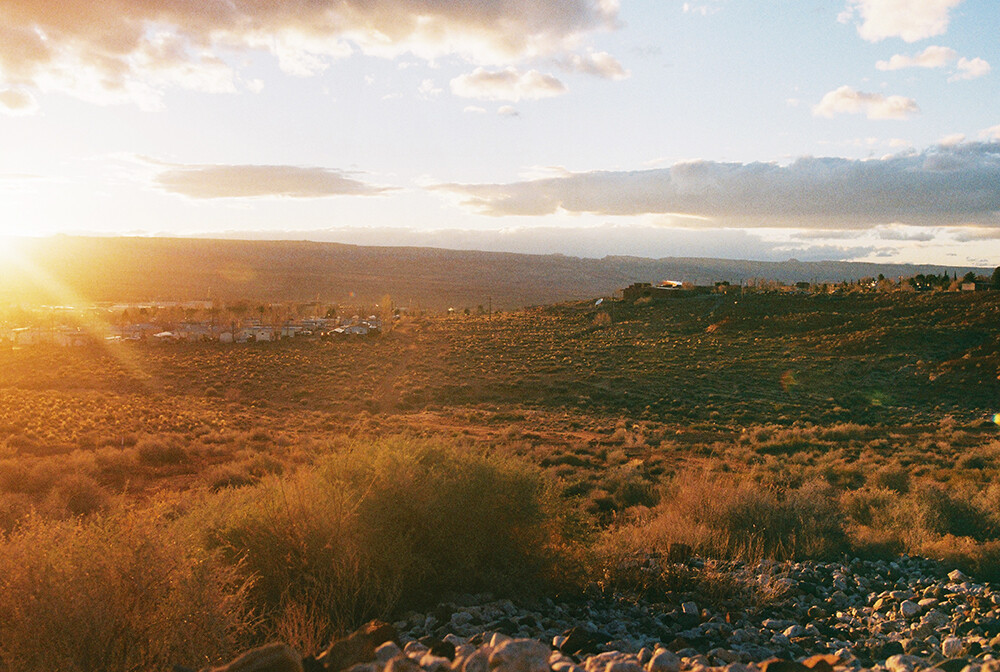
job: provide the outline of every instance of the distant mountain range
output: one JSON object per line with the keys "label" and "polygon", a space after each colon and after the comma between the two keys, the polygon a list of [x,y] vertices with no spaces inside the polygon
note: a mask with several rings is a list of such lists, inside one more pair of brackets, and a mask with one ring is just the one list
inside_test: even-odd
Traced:
{"label": "distant mountain range", "polygon": [[960,276],[970,270],[989,276],[993,269],[826,261],[764,262],[701,258],[646,258],[611,256],[602,259],[409,247],[379,247],[299,241],[260,241],[133,237],[110,238],[60,236],[17,241],[19,251],[0,262],[8,266],[0,276],[0,301],[8,303],[50,303],[115,302],[206,299],[264,301],[314,301],[355,305],[374,303],[388,293],[396,304],[435,310],[489,305],[502,309],[611,295],[633,282],[654,282],[665,279],[705,284],[763,279],[790,282],[836,282],[883,275],[890,278],[944,272]]}

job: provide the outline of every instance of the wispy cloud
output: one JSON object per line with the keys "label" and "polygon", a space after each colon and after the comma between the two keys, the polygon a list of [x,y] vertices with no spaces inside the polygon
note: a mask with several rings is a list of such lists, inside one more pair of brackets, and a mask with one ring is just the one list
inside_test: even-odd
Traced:
{"label": "wispy cloud", "polygon": [[928,47],[916,56],[908,56],[900,54],[893,55],[888,61],[880,61],[876,62],[876,68],[882,71],[890,71],[916,67],[927,68],[943,68],[955,60],[958,56],[954,49],[946,47],[933,45]]}
{"label": "wispy cloud", "polygon": [[901,223],[924,226],[973,224],[994,226],[1000,224],[1000,142],[941,146],[869,160],[803,157],[786,166],[770,163],[724,163],[705,161],[678,163],[668,168],[636,171],[601,171],[573,173],[566,176],[501,184],[442,184],[432,188],[456,195],[464,206],[485,215],[548,215],[561,212],[608,215],[683,214],[690,225],[731,226],[765,226],[838,229],[867,228],[878,224]]}
{"label": "wispy cloud", "polygon": [[970,59],[965,57],[960,58],[955,50],[947,47],[937,46],[930,46],[915,56],[908,56],[900,54],[893,55],[890,59],[876,62],[876,68],[882,71],[891,71],[914,67],[927,68],[944,68],[951,64],[956,63],[955,72],[949,77],[949,81],[970,80],[984,76],[991,71],[991,65],[985,60],[978,57]]}
{"label": "wispy cloud", "polygon": [[957,67],[957,71],[948,81],[972,80],[987,75],[991,71],[991,67],[989,63],[980,57],[969,59],[963,57],[958,60]]}
{"label": "wispy cloud", "polygon": [[860,18],[857,27],[859,35],[867,41],[876,42],[887,38],[898,37],[908,42],[913,42],[945,33],[948,27],[950,11],[961,4],[962,0],[848,0],[846,8],[839,17],[841,21],[846,23]]}
{"label": "wispy cloud", "polygon": [[567,70],[596,76],[604,79],[619,80],[628,78],[630,74],[617,59],[607,52],[598,52],[583,54],[571,54],[559,60],[560,66]]}
{"label": "wispy cloud", "polygon": [[18,89],[5,89],[0,92],[0,112],[12,115],[25,115],[33,113],[37,110],[37,103],[34,97],[29,92]]}
{"label": "wispy cloud", "polygon": [[198,199],[279,197],[296,198],[317,198],[346,195],[359,196],[377,195],[386,192],[390,188],[375,186],[351,177],[349,173],[329,168],[273,165],[187,165],[159,164],[165,167],[154,178],[155,184],[164,191]]}
{"label": "wispy cloud", "polygon": [[887,97],[877,93],[859,92],[846,85],[824,95],[820,102],[812,108],[815,116],[832,117],[838,114],[864,114],[870,119],[905,119],[919,111],[917,104],[913,99],[897,95]]}
{"label": "wispy cloud", "polygon": [[450,84],[452,93],[457,96],[485,100],[500,100],[517,102],[523,99],[537,99],[562,95],[568,91],[565,85],[555,77],[532,70],[521,72],[512,66],[499,71],[490,71],[479,67],[471,73],[461,75],[451,80]]}

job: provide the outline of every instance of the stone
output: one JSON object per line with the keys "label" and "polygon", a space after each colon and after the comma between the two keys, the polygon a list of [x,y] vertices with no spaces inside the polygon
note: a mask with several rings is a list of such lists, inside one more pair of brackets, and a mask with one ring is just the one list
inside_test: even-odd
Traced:
{"label": "stone", "polygon": [[487,646],[478,649],[463,660],[461,667],[461,672],[488,672],[489,668],[489,657],[492,650]]}
{"label": "stone", "polygon": [[905,600],[899,605],[900,614],[905,618],[910,619],[920,613],[922,607],[910,600]]}
{"label": "stone", "polygon": [[388,641],[398,641],[398,633],[392,625],[378,620],[373,620],[358,629],[345,638],[333,641],[318,659],[326,672],[338,672],[358,663],[370,662],[375,660],[375,649],[380,645]]}
{"label": "stone", "polygon": [[948,573],[948,579],[953,583],[958,584],[968,582],[969,578],[964,573],[957,569],[956,569]]}
{"label": "stone", "polygon": [[964,658],[953,658],[939,663],[935,666],[943,672],[961,672],[970,662]]}
{"label": "stone", "polygon": [[302,657],[290,646],[282,642],[275,642],[247,651],[225,665],[209,668],[209,672],[303,672]]}
{"label": "stone", "polygon": [[889,672],[911,672],[919,666],[924,666],[926,661],[916,656],[904,654],[898,654],[889,657],[884,663]]}
{"label": "stone", "polygon": [[403,648],[403,652],[407,657],[418,659],[424,655],[429,649],[427,646],[417,641],[411,641],[406,643]]}
{"label": "stone", "polygon": [[760,672],[811,672],[804,664],[794,661],[777,658],[772,658],[759,663]]}
{"label": "stone", "polygon": [[837,655],[823,654],[817,654],[801,661],[804,666],[815,672],[833,672],[834,668],[841,663],[841,659]]}
{"label": "stone", "polygon": [[690,601],[684,602],[681,606],[682,611],[685,615],[692,616],[698,616],[700,613],[699,609],[696,603]]}
{"label": "stone", "polygon": [[646,666],[646,672],[679,672],[681,665],[680,658],[673,652],[667,649],[661,648],[657,648],[654,652]]}
{"label": "stone", "polygon": [[550,649],[539,641],[527,639],[513,639],[505,642],[494,648],[489,658],[489,669],[498,672],[549,672],[548,662]]}
{"label": "stone", "polygon": [[953,636],[949,636],[942,641],[941,648],[941,652],[945,658],[954,658],[962,654],[964,647],[961,639]]}
{"label": "stone", "polygon": [[382,665],[384,665],[391,659],[401,654],[402,650],[395,642],[389,641],[378,646],[375,650],[375,660]]}
{"label": "stone", "polygon": [[387,662],[383,668],[383,672],[421,672],[420,666],[408,656],[404,655],[398,655]]}
{"label": "stone", "polygon": [[611,639],[610,635],[583,627],[577,626],[565,631],[563,634],[564,640],[561,646],[557,647],[561,652],[570,655],[584,655],[596,653],[599,651],[601,645]]}

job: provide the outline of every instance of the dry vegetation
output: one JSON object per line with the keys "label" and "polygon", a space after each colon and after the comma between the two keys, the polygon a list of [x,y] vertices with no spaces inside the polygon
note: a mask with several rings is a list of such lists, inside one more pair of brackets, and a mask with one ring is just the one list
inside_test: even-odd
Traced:
{"label": "dry vegetation", "polygon": [[868,556],[919,553],[948,560],[990,579],[1000,576],[1000,443],[991,415],[1000,408],[1000,297],[993,293],[829,296],[704,296],[652,305],[570,304],[498,315],[409,319],[378,340],[157,346],[123,343],[85,349],[35,347],[0,352],[0,669],[131,669],[224,658],[238,647],[277,635],[309,651],[359,620],[424,604],[450,592],[656,590],[698,577],[667,575],[639,587],[627,569],[636,555],[667,554],[679,543],[716,558]]}

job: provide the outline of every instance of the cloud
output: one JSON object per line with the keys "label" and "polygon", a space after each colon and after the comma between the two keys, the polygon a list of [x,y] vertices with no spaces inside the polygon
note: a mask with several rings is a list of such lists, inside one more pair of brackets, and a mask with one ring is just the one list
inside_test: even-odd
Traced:
{"label": "cloud", "polygon": [[876,68],[882,71],[890,71],[913,67],[932,68],[942,68],[957,60],[956,71],[949,79],[949,81],[969,80],[984,76],[991,71],[991,65],[986,61],[979,57],[971,59],[964,57],[959,58],[954,49],[940,46],[930,46],[916,56],[912,57],[899,54],[894,55],[887,61],[880,61],[876,62]]}
{"label": "cloud", "polygon": [[462,111],[466,113],[479,114],[486,114],[486,109],[480,106],[466,106]]}
{"label": "cloud", "polygon": [[442,93],[442,89],[436,86],[434,81],[431,79],[424,79],[418,88],[418,93],[424,98],[428,99],[437,97]]}
{"label": "cloud", "polygon": [[908,43],[946,33],[949,21],[949,12],[963,1],[961,0],[848,0],[846,10],[838,17],[841,22],[848,22],[860,15],[861,20],[857,28],[860,36],[867,41],[875,42],[892,37],[899,37]]}
{"label": "cloud", "polygon": [[523,73],[512,67],[497,71],[489,71],[483,68],[478,68],[471,73],[458,76],[450,81],[450,86],[453,94],[460,97],[493,100],[518,101],[524,99],[537,99],[562,95],[568,91],[565,85],[555,77],[532,70]]}
{"label": "cloud", "polygon": [[567,70],[591,75],[610,80],[623,80],[630,76],[629,71],[624,68],[619,61],[607,52],[597,52],[583,55],[579,54],[572,54],[559,61],[560,65]]}
{"label": "cloud", "polygon": [[824,95],[820,102],[812,108],[814,116],[832,117],[838,114],[864,114],[870,119],[905,119],[920,110],[913,99],[895,95],[887,97],[876,93],[859,92],[846,85]]}
{"label": "cloud", "polygon": [[276,197],[303,198],[318,198],[342,195],[369,196],[387,192],[388,188],[374,186],[350,177],[344,172],[328,168],[272,165],[189,165],[155,164],[167,166],[155,178],[156,185],[168,192],[198,199]]}
{"label": "cloud", "polygon": [[683,13],[696,14],[703,16],[708,16],[717,13],[722,9],[716,4],[697,4],[685,2],[682,6]]}
{"label": "cloud", "polygon": [[936,239],[938,235],[937,229],[925,227],[918,227],[896,224],[875,226],[873,232],[877,238],[882,240],[928,242]]}
{"label": "cloud", "polygon": [[979,135],[987,140],[1000,141],[1000,124],[992,127],[982,130]]}
{"label": "cloud", "polygon": [[682,162],[667,168],[633,171],[598,171],[504,184],[441,184],[432,188],[453,195],[466,207],[487,216],[547,215],[561,212],[627,216],[662,214],[690,226],[741,226],[829,229],[861,229],[880,224],[899,223],[923,226],[967,225],[1000,226],[1000,142],[931,147],[923,152],[906,152],[879,159],[861,160],[803,157],[786,166],[770,163],[726,163],[706,161]]}
{"label": "cloud", "polygon": [[519,113],[515,107],[508,105],[498,107],[497,112],[498,116],[513,117],[518,117]]}
{"label": "cloud", "polygon": [[948,81],[972,80],[986,75],[991,71],[991,67],[989,63],[981,58],[968,59],[963,57],[958,60],[957,67],[957,71]]}
{"label": "cloud", "polygon": [[899,54],[894,55],[887,61],[879,61],[875,64],[877,69],[883,71],[890,71],[913,67],[932,68],[943,68],[958,57],[954,49],[940,46],[930,46],[916,56],[912,57]]}
{"label": "cloud", "polygon": [[234,63],[242,63],[240,52],[259,51],[271,53],[286,72],[307,77],[322,71],[333,60],[358,52],[388,58],[409,53],[426,61],[452,55],[480,65],[506,65],[544,57],[559,56],[576,51],[586,35],[617,27],[618,0],[512,0],[508,2],[469,2],[462,0],[313,0],[196,2],[169,0],[109,0],[52,4],[52,0],[16,0],[0,3],[0,84],[28,86],[45,91],[63,91],[97,102],[137,101],[154,108],[166,87],[177,86],[213,91],[232,91],[239,76]]}
{"label": "cloud", "polygon": [[19,89],[5,89],[0,92],[0,112],[12,115],[25,115],[33,113],[37,110],[37,103],[34,97],[29,92]]}

